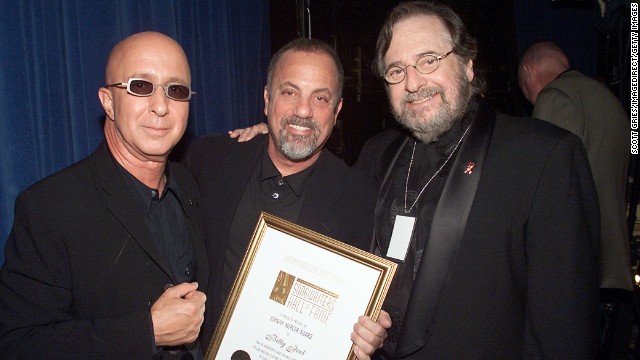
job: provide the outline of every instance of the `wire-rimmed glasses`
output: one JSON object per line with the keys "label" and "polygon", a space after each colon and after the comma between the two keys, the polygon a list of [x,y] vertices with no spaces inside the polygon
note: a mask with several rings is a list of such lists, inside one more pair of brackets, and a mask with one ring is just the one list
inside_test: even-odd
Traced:
{"label": "wire-rimmed glasses", "polygon": [[439,61],[445,58],[454,51],[452,50],[442,55],[430,54],[426,54],[417,59],[416,63],[413,65],[409,65],[402,67],[398,65],[390,66],[382,75],[385,81],[390,84],[397,84],[401,82],[405,79],[408,66],[413,66],[420,74],[430,74],[437,70],[439,66]]}

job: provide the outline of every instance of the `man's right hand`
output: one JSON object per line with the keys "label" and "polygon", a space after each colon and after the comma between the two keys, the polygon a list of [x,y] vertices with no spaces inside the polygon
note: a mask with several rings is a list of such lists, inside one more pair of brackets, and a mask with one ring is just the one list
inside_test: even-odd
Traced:
{"label": "man's right hand", "polygon": [[198,284],[195,282],[191,283],[184,283],[168,288],[151,307],[151,314],[156,346],[175,346],[194,342],[197,338],[204,318],[206,296],[203,292],[197,291]]}

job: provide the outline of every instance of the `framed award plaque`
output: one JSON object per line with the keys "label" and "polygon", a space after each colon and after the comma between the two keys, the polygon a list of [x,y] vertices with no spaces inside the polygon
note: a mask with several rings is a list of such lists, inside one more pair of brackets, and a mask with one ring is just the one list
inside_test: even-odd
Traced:
{"label": "framed award plaque", "polygon": [[275,359],[295,360],[312,359],[355,359],[350,336],[359,315],[366,315],[376,320],[396,269],[395,263],[263,212],[259,220],[214,335],[205,356],[205,360],[224,359],[242,360]]}

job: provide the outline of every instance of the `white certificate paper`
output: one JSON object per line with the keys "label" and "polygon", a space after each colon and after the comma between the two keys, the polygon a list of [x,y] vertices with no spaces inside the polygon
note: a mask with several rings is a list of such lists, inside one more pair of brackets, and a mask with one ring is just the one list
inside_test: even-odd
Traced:
{"label": "white certificate paper", "polygon": [[263,212],[246,254],[212,341],[206,355],[206,360],[221,359],[245,360],[272,359],[299,360],[320,359],[354,359],[350,335],[359,315],[367,315],[376,319],[396,268],[395,263],[360,250]]}

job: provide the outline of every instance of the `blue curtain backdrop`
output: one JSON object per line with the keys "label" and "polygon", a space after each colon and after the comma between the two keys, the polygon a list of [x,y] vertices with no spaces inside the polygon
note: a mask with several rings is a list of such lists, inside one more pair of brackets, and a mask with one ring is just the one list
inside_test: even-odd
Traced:
{"label": "blue curtain backdrop", "polygon": [[4,260],[4,245],[12,224],[15,198],[19,192],[38,180],[79,160],[91,153],[102,140],[103,111],[97,98],[98,88],[104,84],[104,69],[109,51],[120,39],[137,32],[147,30],[160,31],[174,38],[183,46],[191,64],[192,84],[197,95],[192,99],[187,138],[246,126],[262,119],[262,90],[266,77],[266,66],[270,56],[268,0],[59,0],[0,0],[0,114],[0,250],[0,265]]}

